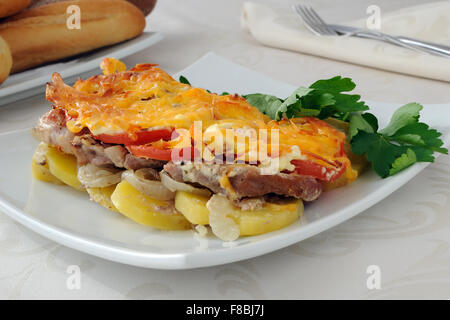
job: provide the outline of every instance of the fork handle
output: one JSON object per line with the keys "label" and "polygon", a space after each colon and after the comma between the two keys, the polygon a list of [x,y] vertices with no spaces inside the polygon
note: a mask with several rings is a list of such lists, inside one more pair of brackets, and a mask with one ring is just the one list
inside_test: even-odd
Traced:
{"label": "fork handle", "polygon": [[444,48],[441,47],[437,48],[436,46],[429,43],[425,44],[423,42],[416,40],[402,37],[402,38],[392,36],[379,32],[368,30],[359,30],[346,35],[361,37],[364,38],[375,39],[390,43],[395,45],[411,49],[415,51],[430,53],[439,56],[450,57],[450,52]]}
{"label": "fork handle", "polygon": [[416,46],[425,48],[426,49],[435,50],[444,54],[449,55],[450,55],[450,47],[448,46],[433,43],[414,39],[408,37],[398,36],[397,38],[401,41],[408,44]]}

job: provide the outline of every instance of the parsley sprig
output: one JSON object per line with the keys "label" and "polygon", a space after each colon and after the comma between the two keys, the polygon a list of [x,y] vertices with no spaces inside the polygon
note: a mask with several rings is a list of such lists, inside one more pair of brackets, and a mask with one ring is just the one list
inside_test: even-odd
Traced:
{"label": "parsley sprig", "polygon": [[356,154],[361,155],[365,154],[368,160],[377,174],[384,178],[399,172],[417,162],[434,162],[434,152],[448,154],[448,150],[442,147],[444,142],[440,139],[441,134],[436,130],[431,128],[425,123],[419,122],[420,112],[423,108],[419,103],[410,103],[401,107],[394,112],[388,125],[382,130],[378,130],[378,122],[375,116],[369,113],[360,114],[356,113],[351,115],[350,124],[349,139],[351,139],[352,151]]}
{"label": "parsley sprig", "polygon": [[274,96],[257,93],[243,96],[249,103],[255,106],[262,112],[270,116],[272,119],[279,120],[283,117],[291,118],[296,117],[312,116],[322,119],[333,117],[343,120],[347,120],[351,112],[362,111],[370,109],[363,101],[360,101],[360,95],[343,93],[351,91],[355,88],[355,84],[348,78],[344,78],[337,76],[327,80],[320,80],[314,83],[308,88],[304,87],[300,87],[293,92],[290,96],[283,100]]}

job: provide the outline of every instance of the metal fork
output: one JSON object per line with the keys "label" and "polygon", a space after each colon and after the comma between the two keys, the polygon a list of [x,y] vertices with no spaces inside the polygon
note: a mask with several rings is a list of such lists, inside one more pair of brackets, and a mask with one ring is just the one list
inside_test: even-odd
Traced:
{"label": "metal fork", "polygon": [[355,36],[364,38],[380,40],[386,42],[413,50],[450,58],[450,48],[443,46],[431,43],[405,37],[397,37],[371,30],[351,27],[327,24],[323,20],[312,7],[302,4],[298,4],[291,7],[298,16],[299,16],[306,27],[312,32],[317,35],[324,36]]}

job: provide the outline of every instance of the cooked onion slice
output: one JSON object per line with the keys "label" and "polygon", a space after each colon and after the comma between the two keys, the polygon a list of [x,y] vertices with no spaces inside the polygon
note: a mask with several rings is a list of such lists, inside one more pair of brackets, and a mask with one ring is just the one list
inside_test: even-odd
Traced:
{"label": "cooked onion slice", "polygon": [[33,155],[33,161],[34,161],[39,164],[45,164],[46,162],[46,155],[48,151],[48,144],[44,143],[45,142],[40,142],[38,146]]}
{"label": "cooked onion slice", "polygon": [[118,169],[108,168],[101,168],[89,163],[89,164],[79,167],[77,176],[79,181],[86,187],[96,188],[100,188],[109,186],[114,185],[120,182],[121,180],[122,171]]}
{"label": "cooked onion slice", "polygon": [[174,191],[182,191],[189,192],[201,195],[209,196],[211,193],[209,190],[205,189],[196,188],[190,185],[185,183],[179,182],[171,178],[167,173],[163,172],[160,173],[161,181],[169,190],[176,192]]}
{"label": "cooked onion slice", "polygon": [[135,188],[139,191],[155,199],[160,200],[171,200],[175,198],[175,193],[164,186],[162,182],[155,179],[159,179],[158,173],[156,170],[149,168],[145,168],[134,171],[132,170],[123,171],[122,178],[126,180]]}
{"label": "cooked onion slice", "polygon": [[233,212],[234,209],[232,204],[226,197],[221,195],[215,194],[211,198],[206,205],[210,213],[209,216],[209,220],[212,231],[217,237],[225,241],[232,241],[237,240],[240,234],[240,230],[239,227],[233,219],[227,216],[228,215]]}

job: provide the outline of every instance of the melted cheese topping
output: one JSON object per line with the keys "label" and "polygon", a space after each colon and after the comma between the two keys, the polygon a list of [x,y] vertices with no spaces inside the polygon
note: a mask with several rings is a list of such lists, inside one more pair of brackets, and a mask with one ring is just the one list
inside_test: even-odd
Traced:
{"label": "melted cheese topping", "polygon": [[76,133],[87,127],[95,135],[121,133],[125,132],[132,133],[144,129],[163,126],[168,127],[189,129],[195,121],[213,121],[223,119],[259,120],[268,121],[267,117],[262,114],[254,107],[248,104],[245,99],[236,95],[219,96],[202,89],[183,84],[175,80],[162,70],[150,64],[138,65],[126,72],[110,73],[114,63],[102,63],[109,67],[106,75],[95,76],[86,80],[79,80],[74,84],[73,88],[64,84],[59,74],[54,74],[52,78],[53,82],[47,86],[47,99],[57,106],[65,109],[71,119],[67,122],[67,126],[70,131]]}
{"label": "melted cheese topping", "polygon": [[[291,159],[308,159],[327,166],[338,161],[347,165],[351,169],[350,163],[342,149],[345,138],[345,134],[333,128],[324,122],[314,118],[303,118],[278,121],[272,121],[240,96],[234,95],[220,96],[202,89],[178,82],[164,71],[151,64],[141,64],[127,71],[124,64],[117,60],[108,58],[100,64],[105,74],[95,76],[85,80],[79,80],[71,87],[65,84],[59,74],[55,73],[47,87],[46,98],[57,107],[65,109],[67,116],[66,126],[72,133],[77,133],[87,127],[93,135],[127,133],[131,135],[139,131],[155,128],[168,127],[178,129],[185,129],[192,133],[195,121],[201,121],[204,138],[204,146],[208,146],[214,139],[214,132],[220,132],[226,136],[226,130],[232,128],[237,133],[231,138],[234,142],[241,134],[245,135],[249,129],[256,130],[258,143],[256,151],[247,147],[233,150],[237,154],[243,154],[245,161],[253,160],[254,156],[262,147],[259,130],[266,129],[268,138],[265,147],[270,158],[279,158],[281,166],[279,170],[292,170]],[[271,141],[271,132],[274,128],[279,131],[279,139]],[[275,154],[270,150],[274,143],[279,151]],[[225,140],[225,149],[232,142]],[[347,176],[356,176],[350,172]],[[215,150],[210,150],[213,155]]]}
{"label": "melted cheese topping", "polygon": [[298,146],[300,149],[300,155],[293,157],[289,157],[289,162],[294,159],[311,160],[325,167],[330,167],[330,162],[344,164],[347,168],[345,175],[350,182],[357,178],[357,172],[351,168],[351,163],[344,150],[344,146],[346,139],[345,133],[338,130],[327,124],[323,121],[313,117],[305,117],[303,118],[284,119],[280,121],[271,121],[266,125],[271,129],[278,129],[279,135],[279,148],[281,156],[285,155],[287,150],[292,150],[292,146]]}

